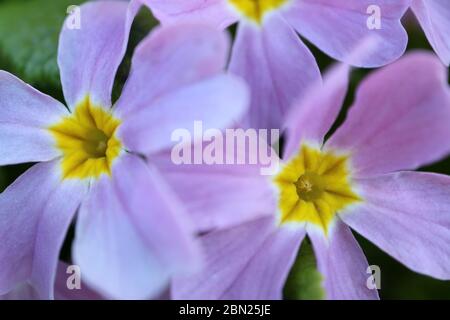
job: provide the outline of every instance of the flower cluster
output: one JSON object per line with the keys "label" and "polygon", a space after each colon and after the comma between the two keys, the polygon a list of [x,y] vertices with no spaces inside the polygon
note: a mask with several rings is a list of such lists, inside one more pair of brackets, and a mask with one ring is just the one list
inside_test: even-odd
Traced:
{"label": "flower cluster", "polygon": [[[0,194],[0,298],[39,299],[144,299],[160,297],[178,299],[282,299],[283,288],[303,241],[311,241],[327,299],[378,299],[378,291],[367,286],[368,261],[353,234],[351,228],[414,271],[447,281],[450,277],[450,176],[413,171],[450,155],[450,91],[447,68],[450,62],[450,2],[444,0],[139,0],[124,1],[104,0],[84,3],[80,8],[82,27],[76,30],[64,25],[59,36],[58,63],[66,105],[34,89],[10,73],[0,70],[0,165],[36,163]],[[264,145],[279,165],[271,175],[261,175],[261,165],[242,162],[189,165],[173,162],[174,132],[181,128],[191,128],[197,120],[207,129],[278,129],[283,133],[281,141],[264,141]],[[130,72],[119,99],[113,102],[111,97],[116,73],[126,53],[132,22],[142,6],[147,6],[161,23],[134,50]],[[404,54],[409,38],[400,21],[410,8],[415,14],[436,53],[421,51]],[[58,257],[71,225],[75,228],[70,261],[82,271],[82,289],[73,291],[66,287],[65,264]],[[378,68],[360,83],[344,123],[334,126],[345,102],[352,67]],[[299,35],[339,62],[322,74],[314,56]],[[209,142],[194,134],[188,149]],[[238,22],[234,41],[223,30]],[[376,28],[369,27],[370,8],[375,11]],[[229,137],[220,146],[227,149]]]}

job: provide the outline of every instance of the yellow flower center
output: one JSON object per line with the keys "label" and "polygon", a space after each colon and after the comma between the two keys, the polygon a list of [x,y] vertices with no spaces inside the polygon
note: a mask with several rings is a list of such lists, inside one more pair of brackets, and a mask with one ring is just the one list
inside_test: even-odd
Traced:
{"label": "yellow flower center", "polygon": [[116,130],[120,124],[119,120],[114,118],[112,114],[101,107],[93,105],[87,96],[82,102],[77,105],[74,112],[55,125],[48,128],[55,139],[57,147],[63,152],[62,167],[63,178],[67,179],[72,178],[84,179],[87,178],[97,178],[104,174],[111,175],[111,167],[114,160],[120,153],[122,149],[121,143],[115,135]]}
{"label": "yellow flower center", "polygon": [[229,3],[241,13],[245,17],[259,24],[263,21],[264,16],[269,12],[279,8],[288,2],[288,0],[229,0]]}
{"label": "yellow flower center", "polygon": [[285,223],[296,222],[300,223],[305,222],[311,223],[322,228],[326,235],[333,219],[339,211],[350,205],[362,200],[353,190],[349,166],[348,156],[338,155],[331,152],[325,152],[315,148],[310,147],[304,144],[301,148],[300,153],[284,166],[281,171],[274,180],[280,191],[279,203],[279,207],[281,214],[281,224]]}

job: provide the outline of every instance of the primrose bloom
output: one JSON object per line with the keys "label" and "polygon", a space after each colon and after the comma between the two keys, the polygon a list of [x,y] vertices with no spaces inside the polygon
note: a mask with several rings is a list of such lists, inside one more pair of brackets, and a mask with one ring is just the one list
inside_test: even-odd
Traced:
{"label": "primrose bloom", "polygon": [[[214,174],[221,175],[222,168],[207,168],[209,181],[216,181],[215,190],[223,189],[215,198],[216,208],[210,200],[203,202],[203,211],[207,211],[234,210],[235,203],[230,204],[230,199],[241,199],[243,203],[236,205],[238,211],[253,211],[255,219],[246,219],[243,223],[208,233],[202,239],[207,255],[206,267],[195,276],[179,278],[174,281],[172,291],[175,298],[235,299],[278,299],[282,297],[282,290],[301,243],[307,235],[311,240],[328,299],[378,299],[377,290],[367,288],[368,263],[350,228],[359,233],[414,271],[440,279],[450,280],[450,177],[431,173],[404,171],[417,168],[446,156],[450,151],[450,90],[448,86],[446,70],[436,56],[418,51],[370,75],[361,85],[344,124],[324,143],[324,137],[335,120],[345,96],[349,69],[344,65],[334,69],[326,78],[324,85],[309,92],[308,96],[294,108],[286,123],[287,137],[284,155],[285,161],[277,173],[270,180],[259,177],[259,183],[250,183],[244,174],[245,168],[236,169],[235,177],[228,168],[229,178],[214,179]],[[268,183],[273,186],[271,196],[267,195]],[[202,203],[195,198],[195,206],[200,207]]]}
{"label": "primrose bloom", "polygon": [[448,66],[450,65],[450,2],[447,0],[412,0],[411,8],[418,19],[430,43],[443,62]]}
{"label": "primrose bloom", "polygon": [[[303,95],[305,91],[311,84],[321,81],[320,73],[314,57],[296,33],[297,32],[327,54],[334,58],[356,66],[369,67],[377,67],[393,61],[403,54],[407,43],[407,34],[399,21],[409,6],[409,0],[222,0],[141,0],[151,8],[155,16],[163,23],[170,23],[188,20],[198,20],[208,22],[220,28],[225,28],[234,23],[239,22],[231,59],[229,66],[229,70],[245,79],[251,87],[252,95],[250,111],[241,125],[252,128],[280,128],[284,119],[296,98]],[[357,58],[349,58],[362,40],[370,36],[378,36],[377,45],[370,52]],[[380,28],[374,28],[375,24],[379,23]],[[379,22],[371,21],[380,18]]]}
{"label": "primrose bloom", "polygon": [[58,60],[64,94],[68,108],[51,98],[35,90],[7,72],[0,71],[0,165],[37,162],[0,195],[0,294],[5,294],[25,282],[31,284],[40,298],[52,298],[59,252],[68,228],[77,210],[76,234],[73,246],[73,262],[80,266],[84,282],[104,296],[115,298],[146,298],[157,295],[166,287],[171,276],[180,272],[188,272],[198,265],[199,252],[188,217],[170,187],[162,177],[152,156],[171,149],[170,133],[177,128],[187,127],[196,120],[203,120],[206,127],[223,128],[237,120],[245,111],[248,100],[246,88],[242,81],[224,73],[229,40],[217,29],[190,25],[156,29],[136,48],[129,77],[119,99],[112,108],[111,96],[115,75],[125,53],[131,24],[140,6],[137,2],[97,1],[81,6],[82,24],[80,29],[63,28],[60,37]]}

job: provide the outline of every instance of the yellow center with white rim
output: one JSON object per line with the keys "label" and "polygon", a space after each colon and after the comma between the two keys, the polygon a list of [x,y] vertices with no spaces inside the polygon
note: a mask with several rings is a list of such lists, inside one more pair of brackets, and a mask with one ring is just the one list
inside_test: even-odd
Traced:
{"label": "yellow center with white rim", "polygon": [[279,209],[281,214],[280,223],[311,223],[321,228],[327,235],[332,221],[337,213],[348,206],[363,201],[354,190],[349,165],[349,156],[339,155],[332,152],[328,152],[303,144],[298,155],[292,158],[281,170],[274,180],[279,190]]}
{"label": "yellow center with white rim", "polygon": [[256,24],[261,24],[266,14],[270,12],[280,8],[284,5],[288,3],[288,0],[228,0],[231,5],[243,16],[252,21],[258,23]]}
{"label": "yellow center with white rim", "polygon": [[122,144],[116,136],[116,131],[120,124],[120,120],[114,117],[110,112],[99,106],[93,105],[89,97],[87,97],[79,103],[72,114],[64,118],[58,123],[48,128],[56,142],[56,146],[62,151],[63,157],[61,162],[63,179],[78,179],[97,178],[104,174],[111,175],[111,169],[113,161],[118,157],[122,149]]}

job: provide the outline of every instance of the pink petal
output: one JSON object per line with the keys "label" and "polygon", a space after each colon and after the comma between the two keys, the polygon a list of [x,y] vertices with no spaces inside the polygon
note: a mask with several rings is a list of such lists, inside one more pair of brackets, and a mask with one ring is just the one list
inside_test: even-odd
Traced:
{"label": "pink petal", "polygon": [[[162,153],[149,157],[149,162],[156,165],[166,180],[171,186],[186,207],[194,222],[197,229],[202,232],[209,231],[213,229],[224,229],[263,216],[272,215],[276,209],[276,201],[270,181],[271,177],[261,175],[260,167],[255,165],[222,164],[218,165],[197,164],[187,165],[177,165],[172,162],[170,153]],[[224,151],[225,159],[228,155]],[[195,152],[193,147],[191,154]]]}
{"label": "pink petal", "polygon": [[447,155],[450,151],[450,92],[447,82],[447,76],[445,68],[434,55],[420,52],[416,52],[383,69],[372,74],[364,81],[357,92],[354,105],[351,109],[345,122],[330,139],[326,147],[348,150],[352,155],[352,160],[355,171],[355,175],[364,176],[404,169],[413,169],[435,161]]}
{"label": "pink petal", "polygon": [[[68,278],[74,273],[67,273],[69,265],[66,263],[59,261],[58,266],[55,283],[55,300],[100,300],[104,298],[93,290],[85,283],[81,281],[81,288],[79,289],[69,289],[67,285]],[[83,273],[81,269],[81,280],[83,280]]]}
{"label": "pink petal", "polygon": [[283,289],[288,276],[297,255],[302,240],[305,234],[304,230],[291,230],[288,228],[280,228],[274,232],[267,238],[246,267],[239,275],[233,286],[229,288],[226,294],[226,299],[255,300],[253,299],[264,300],[278,300],[282,299]]}
{"label": "pink petal", "polygon": [[414,0],[411,7],[414,13],[417,17],[429,40],[432,46],[444,63],[448,66],[450,65],[450,2],[447,0],[436,0],[430,1],[418,0]]}
{"label": "pink petal", "polygon": [[92,187],[89,198],[81,206],[77,223],[76,237],[74,245],[74,260],[81,268],[85,282],[106,297],[129,299],[142,299],[156,296],[164,290],[173,274],[186,273],[195,268],[198,260],[198,250],[193,238],[193,233],[190,224],[185,218],[184,212],[156,170],[146,165],[140,158],[130,155],[125,155],[116,162],[111,178],[104,176]]}
{"label": "pink petal", "polygon": [[227,4],[227,0],[169,0],[143,0],[143,2],[149,6],[154,14],[163,24],[184,22],[189,21],[204,22],[221,28],[225,28],[234,23],[237,19],[237,17]]}
{"label": "pink petal", "polygon": [[27,283],[22,283],[12,290],[5,294],[0,295],[0,301],[7,300],[39,300],[39,296],[33,286]]}
{"label": "pink petal", "polygon": [[119,134],[128,150],[135,151],[148,155],[158,151],[167,149],[176,144],[172,139],[172,134],[178,129],[194,130],[194,121],[202,121],[203,131],[211,128],[218,129],[230,127],[241,118],[247,109],[249,100],[246,84],[240,79],[232,75],[220,74],[172,91],[156,99],[145,108],[140,108],[128,116],[119,130]]}
{"label": "pink petal", "polygon": [[317,261],[319,270],[323,274],[327,300],[347,300],[378,299],[378,290],[367,288],[367,281],[371,275],[367,273],[368,264],[367,260],[359,245],[349,229],[340,219],[336,219],[330,234],[326,237],[317,230],[308,230],[308,234],[311,238]]}
{"label": "pink petal", "polygon": [[202,238],[205,249],[207,260],[204,269],[194,276],[179,278],[174,281],[172,287],[172,294],[175,299],[256,299],[281,299],[283,286],[297,254],[298,248],[304,235],[304,230],[278,229],[271,218],[265,218],[243,224],[237,227],[208,234]]}
{"label": "pink petal", "polygon": [[[86,284],[81,281],[81,288],[77,288],[69,289],[66,282],[73,273],[67,273],[69,265],[60,261],[57,268],[55,283],[55,300],[100,300],[102,297],[90,289]],[[0,296],[0,300],[39,300],[40,298],[38,294],[31,284],[26,283],[18,286],[6,294]]]}
{"label": "pink petal", "polygon": [[[290,24],[302,35],[323,51],[334,58],[356,66],[365,67],[378,67],[389,63],[400,57],[404,52],[406,48],[408,37],[400,21],[408,7],[410,0],[380,0],[376,1],[370,0],[299,0],[293,2],[284,15]],[[351,53],[359,44],[361,40],[375,35],[379,40],[378,46],[366,55],[353,57]],[[372,30],[368,27],[367,22],[371,15],[366,12],[371,5],[377,5],[381,11],[381,29]]]}
{"label": "pink petal", "polygon": [[60,35],[58,55],[58,61],[65,98],[69,108],[73,109],[77,104],[88,95],[94,103],[107,107],[111,107],[111,94],[116,72],[124,56],[127,46],[129,33],[133,19],[141,5],[133,0],[130,4],[123,1],[98,1],[86,3],[80,7],[81,25],[79,29],[70,29],[67,23],[65,23]]}
{"label": "pink petal", "polygon": [[284,156],[287,159],[299,152],[300,144],[304,141],[308,141],[317,144],[321,146],[324,140],[326,134],[330,129],[337,117],[341,109],[347,92],[349,73],[349,68],[345,65],[340,65],[329,71],[324,78],[324,84],[319,84],[309,89],[306,95],[298,100],[287,117],[285,123],[288,138]]}
{"label": "pink petal", "polygon": [[248,117],[243,124],[245,127],[258,128],[280,129],[284,118],[289,111],[295,99],[303,95],[306,88],[321,80],[319,69],[313,56],[294,31],[280,16],[275,14],[266,20],[262,28],[258,28],[252,25],[244,23],[239,24],[239,28],[237,34],[230,63],[230,71],[242,77],[249,83],[251,91],[251,105]]}
{"label": "pink petal", "polygon": [[132,63],[131,72],[115,109],[122,118],[137,110],[150,107],[155,100],[185,87],[217,75],[223,71],[227,60],[229,41],[225,34],[213,28],[202,25],[182,25],[156,28],[146,39],[142,41],[135,51]]}
{"label": "pink petal", "polygon": [[450,252],[449,248],[450,238],[450,177],[441,175],[413,172],[402,172],[357,180],[366,203],[343,215],[342,219],[354,229],[411,269],[440,279],[450,280]]}
{"label": "pink petal", "polygon": [[0,165],[14,164],[18,163],[47,161],[55,158],[61,154],[55,147],[53,138],[46,128],[57,121],[63,116],[68,114],[67,109],[57,101],[50,97],[41,93],[14,76],[4,71],[0,71]]}
{"label": "pink petal", "polygon": [[59,162],[53,161],[35,165],[19,178],[0,195],[0,231],[2,244],[0,248],[0,294],[4,294],[13,289],[18,285],[27,281],[34,287],[38,296],[43,299],[53,298],[53,288],[59,253],[61,247],[71,220],[87,190],[87,185],[76,181],[62,181],[58,170]]}

